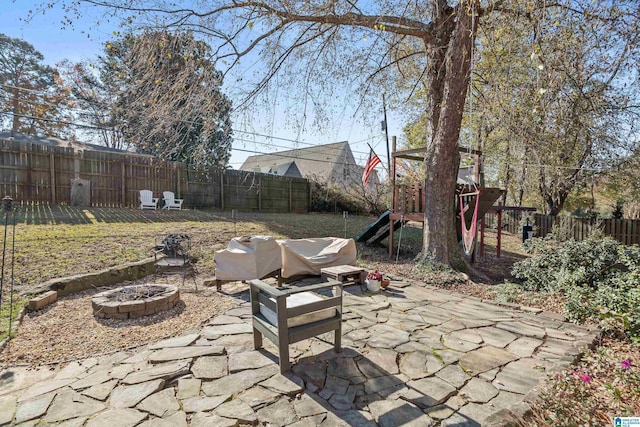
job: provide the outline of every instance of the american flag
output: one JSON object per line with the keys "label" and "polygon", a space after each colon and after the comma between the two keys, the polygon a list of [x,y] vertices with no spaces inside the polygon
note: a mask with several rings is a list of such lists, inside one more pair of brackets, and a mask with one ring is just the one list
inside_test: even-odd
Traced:
{"label": "american flag", "polygon": [[370,151],[369,158],[366,164],[365,163],[362,179],[363,185],[367,185],[368,180],[370,175],[376,166],[381,163],[380,159],[374,152],[372,148]]}

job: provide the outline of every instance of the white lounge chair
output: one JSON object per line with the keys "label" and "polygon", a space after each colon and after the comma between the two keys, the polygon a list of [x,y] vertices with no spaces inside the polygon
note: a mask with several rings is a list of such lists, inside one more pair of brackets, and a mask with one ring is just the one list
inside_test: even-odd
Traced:
{"label": "white lounge chair", "polygon": [[153,192],[150,190],[139,190],[140,209],[152,209],[157,210],[157,204],[159,199],[153,197]]}
{"label": "white lounge chair", "polygon": [[184,199],[176,199],[174,193],[169,191],[165,191],[164,193],[163,191],[163,198],[164,204],[163,209],[167,209],[169,210],[173,209],[177,210],[181,210],[182,205]]}

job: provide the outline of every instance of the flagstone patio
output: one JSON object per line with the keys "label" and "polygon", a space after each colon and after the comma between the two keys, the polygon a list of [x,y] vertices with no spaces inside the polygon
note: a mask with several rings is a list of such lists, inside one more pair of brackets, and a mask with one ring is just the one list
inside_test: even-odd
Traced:
{"label": "flagstone patio", "polygon": [[280,376],[276,348],[265,340],[265,350],[254,351],[247,291],[239,295],[237,306],[211,319],[205,327],[131,351],[121,351],[109,355],[71,362],[60,370],[9,368],[0,374],[0,424],[27,426],[53,424],[61,426],[227,426],[246,425],[293,426],[450,426],[507,425],[525,414],[547,374],[558,372],[574,361],[583,347],[592,345],[600,332],[563,321],[560,316],[524,307],[503,306],[413,283],[393,282],[388,291],[376,295],[363,292],[358,285],[345,287],[342,353],[334,353],[330,335],[293,344],[290,351],[295,362],[290,374]]}

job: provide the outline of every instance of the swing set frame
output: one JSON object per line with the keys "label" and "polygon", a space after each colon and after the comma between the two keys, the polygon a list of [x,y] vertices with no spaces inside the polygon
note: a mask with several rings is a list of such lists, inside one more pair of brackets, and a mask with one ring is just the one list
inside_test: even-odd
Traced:
{"label": "swing set frame", "polygon": [[[484,227],[477,227],[482,221],[485,214],[494,208],[493,204],[505,191],[504,189],[479,185],[483,181],[482,162],[482,151],[459,147],[459,151],[473,157],[474,161],[473,186],[458,186],[455,197],[459,197],[458,203],[468,203],[464,206],[458,206],[461,217],[461,233],[464,239],[464,228],[472,237],[467,236],[467,241],[473,241],[472,245],[463,245],[464,252],[473,261],[475,260],[477,233],[480,228],[484,231]],[[392,169],[390,174],[392,194],[389,218],[390,222],[399,221],[414,221],[424,224],[424,216],[426,204],[426,194],[424,190],[424,181],[405,184],[399,184],[396,180],[397,159],[401,159],[424,162],[424,154],[427,148],[420,148],[397,151],[395,137],[392,142],[391,165]],[[394,248],[394,227],[390,227],[388,241],[389,257],[393,258]],[[465,218],[471,223],[467,228]],[[483,235],[481,241],[485,242]],[[468,251],[466,246],[471,246]]]}

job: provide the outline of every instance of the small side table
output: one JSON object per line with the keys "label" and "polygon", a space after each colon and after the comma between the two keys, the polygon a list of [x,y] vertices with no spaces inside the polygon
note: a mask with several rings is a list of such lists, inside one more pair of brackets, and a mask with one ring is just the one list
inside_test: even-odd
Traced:
{"label": "small side table", "polygon": [[341,265],[337,266],[334,266],[321,269],[321,280],[324,282],[330,279],[336,280],[344,283],[364,284],[367,274],[366,270],[350,265]]}

